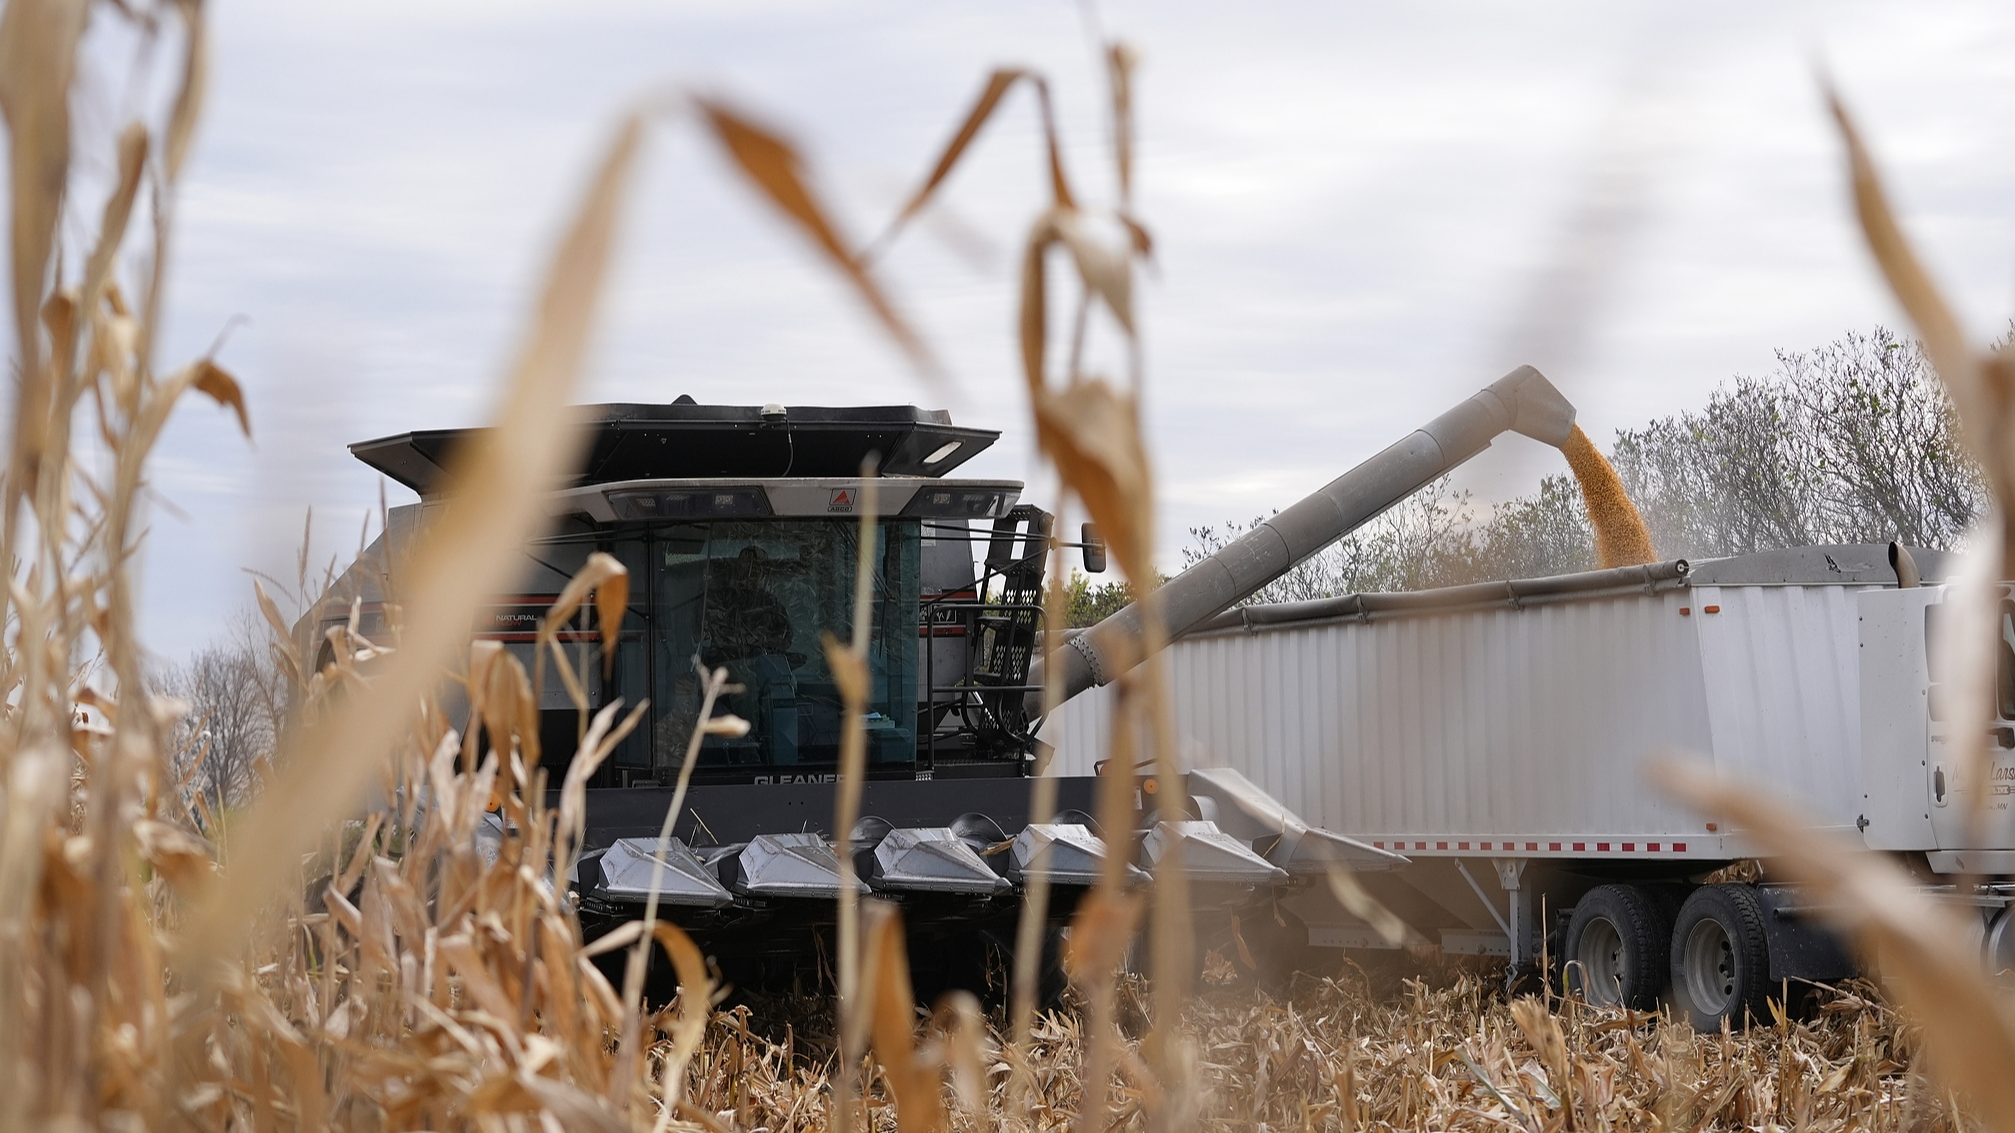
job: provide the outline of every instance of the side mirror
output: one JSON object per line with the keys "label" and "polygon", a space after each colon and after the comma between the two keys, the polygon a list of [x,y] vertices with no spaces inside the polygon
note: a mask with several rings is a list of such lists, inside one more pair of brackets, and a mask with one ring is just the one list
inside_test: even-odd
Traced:
{"label": "side mirror", "polygon": [[1104,573],[1107,568],[1107,559],[1106,546],[1100,538],[1095,524],[1088,522],[1082,524],[1081,531],[1083,569],[1090,574]]}

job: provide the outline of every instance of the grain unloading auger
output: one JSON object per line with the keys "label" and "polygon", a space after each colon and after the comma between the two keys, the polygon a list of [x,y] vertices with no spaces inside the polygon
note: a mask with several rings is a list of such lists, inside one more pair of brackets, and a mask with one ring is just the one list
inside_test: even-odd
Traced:
{"label": "grain unloading auger", "polygon": [[[1248,533],[1168,581],[1157,594],[1167,640],[1173,640],[1241,602],[1300,563],[1488,447],[1502,432],[1515,431],[1558,448],[1566,444],[1574,428],[1575,409],[1535,368],[1522,366],[1294,505],[1259,523]],[[1142,610],[1136,602],[1071,638],[1063,651],[1062,696],[1066,700],[1091,687],[1104,685],[1142,656]]]}
{"label": "grain unloading auger", "polygon": [[[982,985],[993,953],[1012,941],[1024,882],[1046,874],[1058,926],[1098,874],[1107,846],[1092,818],[1095,776],[1059,779],[1055,821],[1032,823],[1029,782],[1037,744],[1042,578],[1051,517],[1018,501],[1020,483],[946,476],[999,436],[914,407],[703,407],[684,397],[672,404],[594,406],[583,471],[549,498],[553,529],[529,549],[521,583],[476,629],[532,666],[536,627],[568,579],[599,549],[627,565],[632,586],[610,669],[588,661],[601,629],[590,606],[561,632],[591,704],[650,702],[645,721],[596,773],[586,797],[586,854],[573,881],[585,922],[609,925],[637,917],[655,887],[665,916],[688,929],[742,985],[812,970],[843,882],[838,853],[853,854],[859,888],[904,905],[919,985]],[[1169,583],[1161,591],[1171,638],[1233,604],[1513,429],[1557,446],[1572,428],[1573,408],[1528,366],[1506,376]],[[1312,827],[1233,770],[1195,769],[1180,786],[1194,820],[1157,826],[1145,811],[1132,876],[1143,881],[1179,851],[1204,922],[1226,923],[1338,865],[1390,870],[1404,857]],[[858,468],[870,453],[879,458],[866,781],[854,830],[832,830],[843,709],[819,636],[849,634],[862,497]],[[421,494],[420,503],[393,510],[386,535],[339,581],[319,631],[360,611],[363,633],[382,632],[401,546],[440,499],[441,468],[464,430],[407,433],[351,446],[354,455]],[[727,668],[733,687],[719,707],[750,722],[747,735],[706,735],[670,839],[657,839],[701,701],[696,664]],[[1063,678],[1067,696],[1114,675],[1117,658],[1138,656],[1139,616],[1132,608],[1071,639]],[[549,783],[561,781],[582,717],[563,686],[550,679],[540,695],[539,743]]]}

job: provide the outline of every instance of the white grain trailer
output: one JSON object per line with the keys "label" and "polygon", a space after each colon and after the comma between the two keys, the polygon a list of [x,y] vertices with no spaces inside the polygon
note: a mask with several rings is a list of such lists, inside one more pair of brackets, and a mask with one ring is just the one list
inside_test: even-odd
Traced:
{"label": "white grain trailer", "polygon": [[[1990,850],[1966,850],[1926,640],[1937,629],[1943,587],[1900,588],[1885,545],[1802,548],[1692,564],[1680,561],[1549,578],[1231,609],[1170,646],[1177,728],[1192,766],[1233,768],[1296,810],[1309,824],[1407,855],[1410,867],[1360,880],[1422,936],[1450,951],[1505,955],[1523,967],[1546,949],[1589,998],[1648,1007],[1669,989],[1703,1026],[1762,1008],[1781,981],[1841,978],[1853,967],[1836,942],[1801,914],[1799,891],[1777,884],[1699,884],[1714,869],[1755,854],[1740,833],[1656,790],[1642,773],[1646,759],[1666,749],[1693,753],[1816,816],[1819,825],[1909,857],[1923,874],[2015,874],[2015,838],[2007,809],[2015,759],[1995,768]],[[1100,688],[1072,699],[1044,726],[1061,774],[1088,774],[1104,756],[1111,694]],[[1284,900],[1316,947],[1380,946],[1379,936],[1314,887]],[[1984,944],[1996,966],[2015,966],[2009,887],[1989,884],[1972,891]],[[2015,750],[2015,602],[2004,602],[1999,742]],[[1944,577],[1944,555],[1914,551],[1925,577]]]}

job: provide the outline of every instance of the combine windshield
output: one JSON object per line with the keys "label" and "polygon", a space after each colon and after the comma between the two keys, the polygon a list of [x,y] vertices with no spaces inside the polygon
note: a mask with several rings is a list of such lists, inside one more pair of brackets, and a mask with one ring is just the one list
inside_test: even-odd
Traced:
{"label": "combine windshield", "polygon": [[[844,642],[851,636],[858,525],[835,520],[721,521],[655,527],[617,545],[644,589],[631,603],[651,624],[647,647],[619,660],[634,682],[651,688],[654,722],[649,745],[660,782],[676,775],[701,704],[700,681],[692,659],[726,670],[733,686],[716,708],[750,721],[746,737],[707,736],[700,750],[696,775],[703,780],[822,778],[836,772],[844,707],[820,640],[825,631]],[[868,662],[867,757],[870,772],[913,763],[915,749],[919,527],[897,519],[880,524]]]}

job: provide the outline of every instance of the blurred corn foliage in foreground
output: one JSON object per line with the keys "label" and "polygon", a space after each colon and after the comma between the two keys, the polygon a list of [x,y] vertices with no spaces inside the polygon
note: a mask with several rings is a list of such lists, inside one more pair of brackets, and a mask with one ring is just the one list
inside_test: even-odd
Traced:
{"label": "blurred corn foliage in foreground", "polygon": [[[199,117],[207,54],[201,1],[10,0],[0,14],[0,113],[7,120],[15,399],[0,505],[0,551],[9,571],[0,695],[0,1129],[440,1129],[531,1130],[1309,1128],[1954,1128],[1952,1095],[1909,1070],[1920,1044],[1998,1127],[2015,1116],[1981,1068],[2015,1066],[1995,999],[1969,973],[1922,967],[1944,956],[1923,930],[1863,909],[1897,962],[1904,1001],[1930,1008],[1915,1027],[1859,996],[1832,994],[1815,1020],[1737,1036],[1698,1036],[1660,1020],[1490,999],[1475,978],[1379,999],[1343,975],[1278,1000],[1208,987],[1193,995],[1181,875],[1144,897],[1119,884],[1123,852],[1071,931],[1072,1008],[1039,1014],[1034,994],[1043,898],[1031,896],[1009,1011],[988,1023],[960,999],[918,1016],[893,911],[870,904],[847,915],[839,1006],[753,1027],[747,1011],[723,1012],[704,956],[655,917],[586,945],[561,887],[580,845],[585,780],[637,718],[617,704],[593,716],[563,783],[543,781],[530,709],[547,672],[467,641],[476,603],[507,584],[517,548],[537,529],[536,493],[573,461],[566,425],[635,159],[656,125],[675,118],[707,130],[756,194],[806,237],[929,381],[933,358],[822,205],[807,167],[790,143],[717,101],[668,95],[623,117],[557,245],[483,442],[457,455],[451,508],[400,566],[411,598],[386,641],[338,629],[332,665],[314,672],[276,605],[259,595],[296,707],[248,802],[228,810],[199,785],[204,731],[180,726],[187,707],[148,688],[129,568],[142,529],[147,460],[169,415],[194,392],[253,424],[238,383],[215,361],[156,358],[175,191]],[[1050,203],[1029,227],[1022,268],[1021,351],[1040,447],[1153,610],[1152,478],[1139,421],[1141,366],[1131,280],[1153,243],[1132,210],[1131,54],[1103,44],[1117,201],[1094,211],[1072,189],[1040,75],[998,71],[880,248],[927,202],[1011,90],[1031,87],[1044,127]],[[80,43],[91,20],[127,22],[174,75],[165,99],[82,162],[68,112]],[[1105,830],[1131,830],[1129,767],[1175,772],[1164,680],[1153,662],[1120,680],[1114,767],[1099,806]],[[2006,367],[1968,354],[1912,310],[1997,490],[2014,455],[1992,413]],[[594,560],[548,615],[549,628],[588,600],[619,608],[628,582],[611,561]],[[1879,867],[1854,859],[1834,881],[1844,909],[1883,891]],[[1128,372],[1115,378],[1086,372],[1090,334],[1117,334]],[[1069,265],[1065,348],[1050,349],[1051,261]],[[680,978],[671,1004],[644,1001],[645,958],[652,949]],[[1152,981],[1121,971],[1143,924]],[[1785,852],[1825,881],[1824,856],[1788,836]],[[466,692],[467,715],[446,716],[433,693],[453,683]],[[85,201],[73,168],[113,170]],[[373,790],[383,805],[358,822],[357,801]],[[1209,957],[1205,983],[1223,980],[1228,964]],[[60,219],[95,215],[83,238]],[[545,634],[562,684],[572,670]]]}

